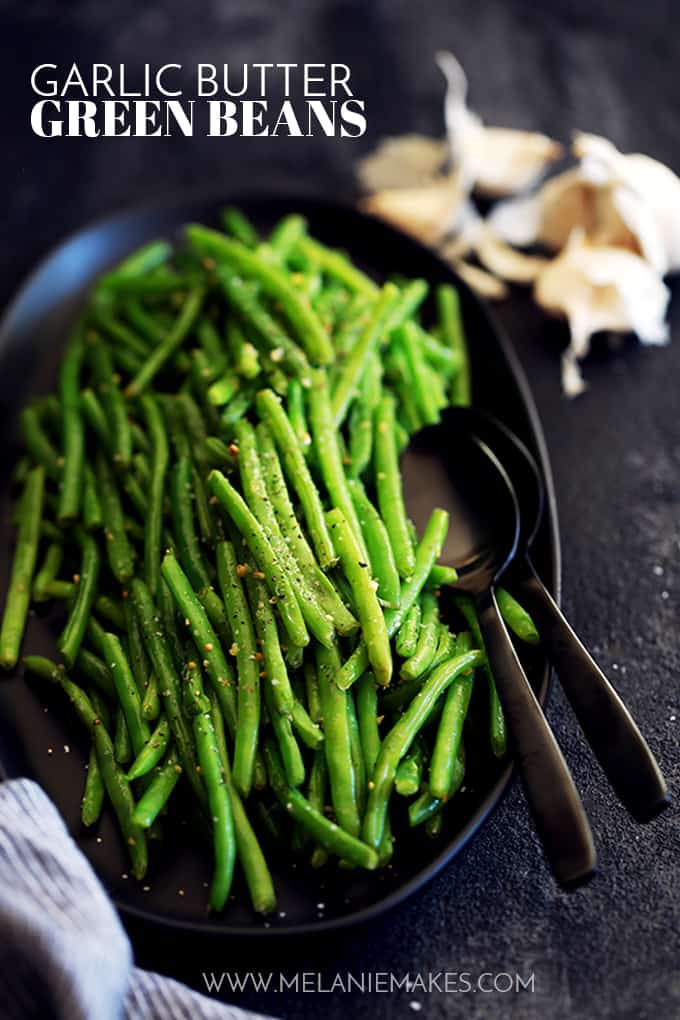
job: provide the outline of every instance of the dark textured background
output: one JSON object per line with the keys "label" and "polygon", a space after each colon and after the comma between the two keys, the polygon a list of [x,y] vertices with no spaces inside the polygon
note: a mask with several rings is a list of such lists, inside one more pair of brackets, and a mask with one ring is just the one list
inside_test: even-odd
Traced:
{"label": "dark textured background", "polygon": [[[448,46],[460,56],[469,74],[472,104],[490,123],[542,129],[566,140],[573,127],[604,133],[623,148],[648,152],[680,170],[677,4],[670,0],[610,4],[581,0],[537,4],[529,0],[412,0],[282,3],[266,0],[150,4],[24,0],[23,4],[0,2],[2,62],[2,244],[0,248],[0,296],[4,301],[34,261],[66,233],[120,206],[184,189],[289,189],[352,196],[352,160],[386,133],[441,131],[442,80],[432,61],[435,49]],[[179,945],[161,947],[154,935],[137,934],[139,961],[198,984],[205,965],[222,969],[282,966],[333,974],[336,970],[453,971],[535,971],[536,994],[252,996],[242,1001],[286,1017],[409,1016],[414,999],[422,1004],[421,1016],[636,1020],[679,1017],[680,850],[675,809],[645,829],[634,826],[613,800],[558,691],[548,711],[592,818],[601,872],[588,887],[570,895],[558,891],[546,872],[519,787],[514,788],[488,826],[446,872],[411,902],[369,927],[331,941],[283,947],[269,960],[253,947]],[[562,525],[565,608],[635,712],[675,791],[678,785],[677,749],[680,726],[677,557],[680,538],[679,300],[671,311],[676,344],[649,352],[628,341],[616,354],[599,349],[586,367],[590,391],[571,404],[560,395],[558,353],[566,335],[518,293],[499,309],[531,380],[551,451]],[[370,131],[363,140],[183,139],[37,140],[29,131],[30,71],[38,62],[144,62],[333,61],[351,64],[355,92],[366,98]]]}

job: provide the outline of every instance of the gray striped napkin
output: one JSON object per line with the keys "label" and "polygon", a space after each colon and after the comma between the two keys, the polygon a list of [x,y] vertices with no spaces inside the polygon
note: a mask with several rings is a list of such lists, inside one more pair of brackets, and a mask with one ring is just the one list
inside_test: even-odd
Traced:
{"label": "gray striped napkin", "polygon": [[36,783],[23,779],[0,783],[0,1016],[5,1020],[230,1020],[258,1020],[259,1015],[213,1001],[172,980],[134,967],[130,944],[116,912],[90,866],[69,835],[54,805]]}

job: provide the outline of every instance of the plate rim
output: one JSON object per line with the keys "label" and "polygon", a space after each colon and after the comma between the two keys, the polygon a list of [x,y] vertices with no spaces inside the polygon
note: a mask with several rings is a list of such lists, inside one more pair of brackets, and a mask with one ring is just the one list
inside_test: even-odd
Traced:
{"label": "plate rim", "polygon": [[[510,337],[488,305],[438,254],[407,233],[341,199],[330,199],[323,194],[283,189],[275,191],[265,189],[233,195],[212,189],[170,194],[148,202],[125,205],[113,212],[96,218],[69,232],[40,258],[22,279],[3,309],[0,318],[0,357],[28,294],[65,248],[89,235],[153,214],[170,213],[180,207],[202,203],[214,205],[255,206],[259,203],[287,202],[293,212],[296,205],[343,212],[378,225],[384,231],[406,239],[433,259],[474,307],[497,342],[519,392],[532,436],[545,490],[545,506],[553,583],[551,593],[559,605],[561,600],[562,562],[559,522],[554,482],[545,433],[527,376]],[[338,918],[322,919],[293,926],[257,927],[166,917],[150,910],[125,903],[106,890],[122,918],[177,933],[182,932],[209,938],[287,938],[329,933],[368,923],[408,900],[432,879],[466,847],[499,806],[517,777],[516,765],[510,761],[469,820],[428,864],[408,881],[369,906]],[[546,663],[537,695],[542,707],[547,704],[552,682],[552,668]],[[0,783],[11,779],[0,757]],[[10,428],[17,424],[13,414]]]}

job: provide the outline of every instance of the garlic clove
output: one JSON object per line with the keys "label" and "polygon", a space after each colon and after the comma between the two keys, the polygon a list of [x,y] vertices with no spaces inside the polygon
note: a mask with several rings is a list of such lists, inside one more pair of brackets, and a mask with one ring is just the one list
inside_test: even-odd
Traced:
{"label": "garlic clove", "polygon": [[448,147],[446,141],[417,134],[408,134],[403,136],[384,139],[372,153],[357,162],[356,169],[361,184],[366,191],[374,192],[395,188],[406,188],[419,187],[431,183],[442,174],[448,155]]}
{"label": "garlic clove", "polygon": [[362,210],[383,219],[431,247],[437,245],[455,225],[465,197],[460,189],[458,173],[447,177],[419,188],[398,188],[386,189],[364,198],[359,204]]}
{"label": "garlic clove", "polygon": [[508,243],[522,247],[536,243],[540,243],[553,250],[560,250],[567,242],[573,227],[580,227],[589,233],[594,224],[594,202],[591,188],[583,179],[579,168],[573,168],[549,179],[535,194],[499,202],[490,212],[487,221],[493,232]]}
{"label": "garlic clove", "polygon": [[583,230],[576,228],[561,254],[549,263],[535,281],[534,298],[547,312],[566,317],[570,332],[570,343],[563,359],[563,383],[566,393],[578,389],[578,367],[574,363],[588,355],[592,334],[601,331],[634,332],[643,343],[655,344],[668,342],[668,327],[664,320],[669,297],[668,289],[655,271],[640,255],[625,249],[608,246],[595,246],[586,239]]}
{"label": "garlic clove", "polygon": [[486,127],[478,116],[467,108],[467,79],[459,61],[449,52],[439,52],[435,58],[447,81],[445,104],[445,120],[449,144],[454,165],[460,167],[463,180],[467,186],[488,197],[503,197],[531,187],[545,172],[550,165],[562,156],[563,148],[559,143],[543,134],[499,127]]}
{"label": "garlic clove", "polygon": [[528,255],[518,251],[493,233],[486,225],[483,229],[479,230],[473,243],[476,254],[483,266],[497,276],[505,280],[520,284],[528,284],[533,282],[545,268],[549,260],[545,257]]}

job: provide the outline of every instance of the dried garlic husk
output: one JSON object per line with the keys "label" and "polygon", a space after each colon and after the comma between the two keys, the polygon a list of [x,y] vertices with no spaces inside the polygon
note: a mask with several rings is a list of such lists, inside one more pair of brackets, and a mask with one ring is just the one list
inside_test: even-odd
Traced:
{"label": "dried garlic husk", "polygon": [[623,154],[607,139],[591,134],[579,133],[574,137],[573,152],[580,159],[582,176],[596,189],[609,191],[619,225],[628,231],[629,246],[634,246],[662,275],[680,270],[680,178],[671,169],[655,159],[642,154]]}
{"label": "dried garlic husk", "polygon": [[563,356],[562,377],[565,392],[573,396],[584,388],[577,362],[588,354],[592,334],[601,331],[634,332],[644,344],[660,344],[668,341],[668,327],[664,320],[670,293],[657,273],[641,256],[625,249],[608,246],[595,246],[586,239],[583,230],[577,228],[558,257],[549,263],[537,278],[534,289],[535,300],[547,311],[567,317],[570,333],[570,344]]}
{"label": "dried garlic husk", "polygon": [[487,271],[460,258],[449,260],[452,267],[466,284],[481,297],[491,300],[502,300],[509,296],[509,288],[505,282]]}
{"label": "dried garlic husk", "polygon": [[430,184],[437,180],[444,172],[449,153],[446,141],[415,134],[408,134],[404,136],[385,138],[372,153],[357,162],[356,170],[360,182],[366,191],[373,192],[396,188],[414,188]]}
{"label": "dried garlic husk", "polygon": [[384,189],[359,201],[360,208],[389,222],[428,245],[437,246],[447,234],[455,228],[465,197],[461,192],[458,172],[421,187]]}
{"label": "dried garlic husk", "polygon": [[435,57],[447,80],[447,92],[445,102],[445,122],[454,165],[461,167],[464,183],[487,197],[503,197],[531,187],[562,154],[562,146],[554,140],[540,133],[485,126],[480,118],[467,108],[467,80],[461,65],[450,52],[441,52]]}

